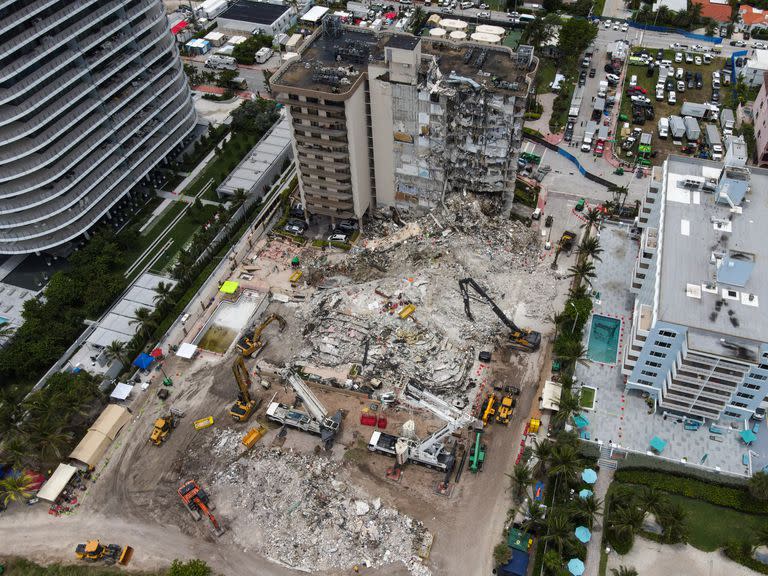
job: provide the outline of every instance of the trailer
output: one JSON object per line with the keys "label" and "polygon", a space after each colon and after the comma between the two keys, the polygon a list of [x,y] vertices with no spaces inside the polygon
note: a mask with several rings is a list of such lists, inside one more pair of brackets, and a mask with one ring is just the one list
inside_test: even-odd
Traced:
{"label": "trailer", "polygon": [[683,118],[685,126],[685,134],[688,141],[697,141],[701,136],[701,130],[698,121],[694,118],[690,116],[687,116]]}
{"label": "trailer", "polygon": [[723,158],[723,146],[719,131],[716,125],[712,124],[706,124],[704,135],[706,143],[709,145],[711,159],[718,161]]}
{"label": "trailer", "polygon": [[732,134],[735,126],[735,120],[734,115],[732,110],[728,108],[724,108],[720,114],[720,126],[723,132],[723,134],[728,135]]}
{"label": "trailer", "polygon": [[591,150],[595,133],[597,129],[597,123],[591,120],[587,124],[585,130],[582,142],[581,150],[584,152],[588,152]]}
{"label": "trailer", "polygon": [[669,116],[669,125],[670,133],[673,139],[680,139],[684,136],[685,132],[685,124],[682,117],[675,115]]}

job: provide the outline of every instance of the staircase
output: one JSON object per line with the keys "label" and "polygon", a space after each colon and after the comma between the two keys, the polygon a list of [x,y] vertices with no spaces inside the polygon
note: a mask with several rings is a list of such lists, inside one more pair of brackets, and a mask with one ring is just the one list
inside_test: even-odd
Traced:
{"label": "staircase", "polygon": [[617,469],[617,461],[611,458],[610,457],[611,450],[609,446],[604,445],[600,447],[600,456],[598,460],[598,465],[602,470],[602,468],[615,470]]}

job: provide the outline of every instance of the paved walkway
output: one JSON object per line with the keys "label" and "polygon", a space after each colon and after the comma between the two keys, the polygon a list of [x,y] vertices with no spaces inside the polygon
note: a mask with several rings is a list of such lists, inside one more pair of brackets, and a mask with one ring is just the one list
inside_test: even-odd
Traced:
{"label": "paved walkway", "polygon": [[[179,201],[185,202],[189,204],[193,204],[198,198],[184,195],[183,196],[179,196],[169,192],[163,191],[158,191],[156,194],[158,197],[166,199],[170,202]],[[210,205],[219,206],[222,202],[218,202],[201,198],[199,198],[202,204],[206,205]]]}
{"label": "paved walkway", "polygon": [[[584,576],[598,576],[599,572],[600,556],[600,552],[602,544],[604,522],[604,518],[602,515],[595,523],[592,528],[592,538],[587,545],[587,553]],[[613,480],[615,469],[602,466],[599,471],[597,481],[593,488],[594,496],[596,499],[604,502],[609,487]]]}

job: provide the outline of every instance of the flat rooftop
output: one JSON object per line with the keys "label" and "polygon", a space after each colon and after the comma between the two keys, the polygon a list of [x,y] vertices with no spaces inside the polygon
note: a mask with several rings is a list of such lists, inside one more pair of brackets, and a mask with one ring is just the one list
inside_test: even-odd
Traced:
{"label": "flat rooftop", "polygon": [[[468,77],[483,86],[492,86],[495,79],[520,85],[518,90],[506,89],[511,93],[527,93],[526,78],[527,70],[517,64],[515,53],[502,47],[434,40],[410,35],[343,27],[340,37],[332,38],[319,31],[302,48],[299,58],[288,63],[274,75],[270,83],[313,91],[343,94],[349,90],[367,69],[370,62],[383,63],[386,47],[410,50],[415,49],[421,42],[422,64],[425,56],[433,55],[437,57],[441,71],[447,76],[453,72],[458,76]],[[332,81],[335,73],[338,80]],[[479,60],[484,52],[486,57]],[[504,90],[496,86],[496,90]]]}
{"label": "flat rooftop", "polygon": [[265,2],[254,2],[247,0],[239,0],[218,16],[221,18],[246,22],[253,24],[270,25],[280,18],[284,13],[290,10],[289,6],[278,4],[273,4]]}
{"label": "flat rooftop", "polygon": [[[741,202],[732,207],[727,201],[716,202],[716,192],[695,187],[691,182],[720,178],[723,165],[715,162],[670,156],[667,166],[665,199],[662,228],[661,267],[659,285],[658,320],[690,327],[692,337],[689,343],[693,348],[727,356],[738,356],[737,346],[753,351],[757,342],[768,342],[768,251],[764,231],[768,221],[768,170],[750,168],[749,191]],[[737,200],[745,191],[744,182],[730,181],[725,189]]]}

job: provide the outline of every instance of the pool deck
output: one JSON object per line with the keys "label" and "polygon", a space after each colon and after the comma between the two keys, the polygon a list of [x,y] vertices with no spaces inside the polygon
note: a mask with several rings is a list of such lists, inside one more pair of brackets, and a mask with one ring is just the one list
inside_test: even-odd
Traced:
{"label": "pool deck", "polygon": [[[586,365],[576,364],[575,378],[579,383],[596,388],[594,410],[584,412],[590,423],[587,429],[591,440],[641,453],[648,452],[650,439],[656,435],[669,442],[661,457],[678,462],[685,458],[688,465],[699,465],[711,469],[718,467],[725,472],[746,475],[748,470],[742,463],[742,457],[749,449],[738,437],[738,431],[722,426],[724,434],[712,435],[705,426],[694,432],[684,430],[682,422],[672,417],[665,418],[660,414],[648,414],[648,406],[638,392],[626,393],[619,363],[613,365],[591,362]],[[628,330],[635,296],[629,292],[632,270],[637,252],[637,243],[629,239],[627,229],[605,225],[601,231],[600,242],[603,249],[602,262],[595,262],[597,277],[593,282],[593,289],[601,293],[601,301],[594,303],[593,313],[620,318],[624,321],[623,329]],[[763,423],[754,451],[761,453],[762,460],[768,465],[768,425]],[[587,345],[591,323],[585,327],[584,345]],[[710,436],[716,436],[723,441],[710,440]],[[624,344],[623,337],[620,341],[620,352]]]}

